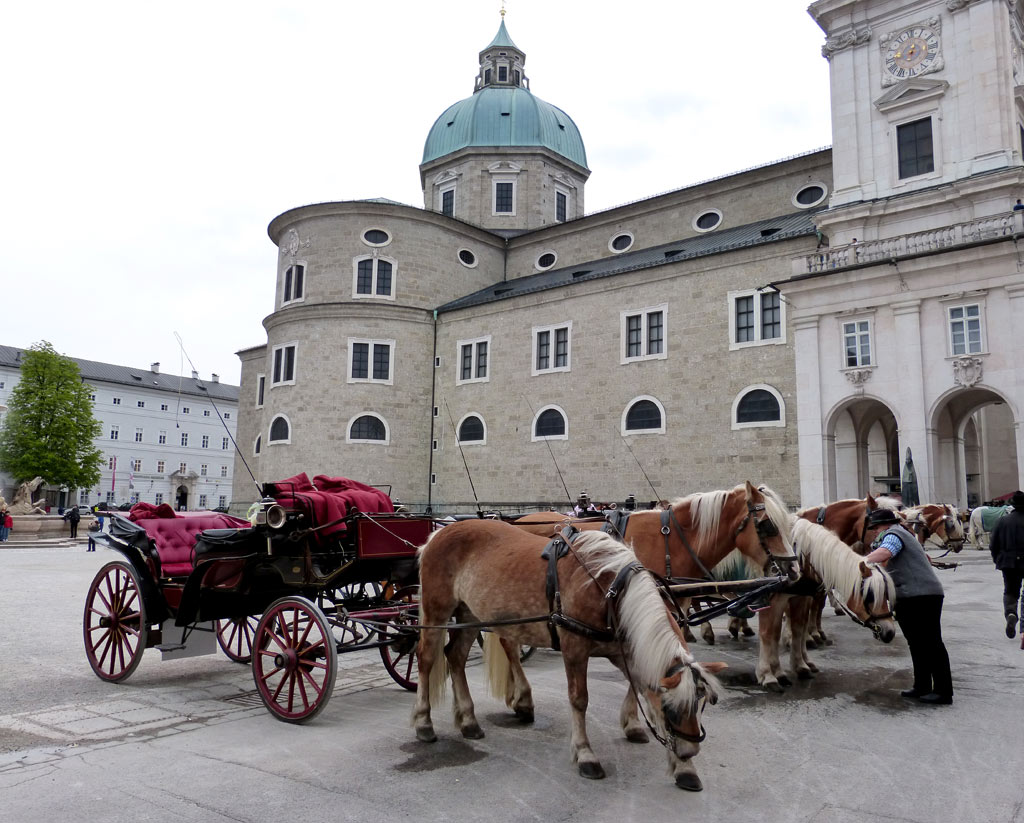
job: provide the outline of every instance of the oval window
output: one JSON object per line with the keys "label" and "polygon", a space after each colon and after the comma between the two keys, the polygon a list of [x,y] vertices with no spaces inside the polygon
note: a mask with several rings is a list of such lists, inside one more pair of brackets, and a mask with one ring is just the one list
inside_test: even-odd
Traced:
{"label": "oval window", "polygon": [[390,236],[387,232],[380,229],[370,229],[363,233],[363,239],[367,244],[377,246],[386,244],[390,242]]}
{"label": "oval window", "polygon": [[615,252],[623,252],[627,250],[633,245],[634,239],[632,235],[628,233],[624,233],[615,236],[610,243],[610,249]]}
{"label": "oval window", "polygon": [[721,213],[716,210],[709,210],[699,215],[694,222],[695,228],[701,231],[708,231],[718,226],[722,219]]}
{"label": "oval window", "polygon": [[827,190],[824,184],[818,183],[812,183],[803,187],[793,196],[793,204],[800,208],[808,208],[819,204],[827,197]]}
{"label": "oval window", "polygon": [[467,249],[461,249],[458,253],[459,260],[464,265],[468,267],[472,267],[476,265],[476,258],[474,254]]}
{"label": "oval window", "polygon": [[551,268],[557,260],[557,256],[552,252],[547,252],[542,254],[537,258],[536,265],[537,268],[542,270]]}

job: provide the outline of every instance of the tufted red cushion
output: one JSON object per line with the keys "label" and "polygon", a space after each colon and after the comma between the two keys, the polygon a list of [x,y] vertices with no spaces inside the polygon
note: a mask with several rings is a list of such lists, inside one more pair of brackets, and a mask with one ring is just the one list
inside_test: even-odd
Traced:
{"label": "tufted red cushion", "polygon": [[161,576],[166,577],[186,576],[193,571],[193,552],[196,536],[199,532],[209,529],[250,527],[249,522],[229,515],[211,512],[192,512],[172,513],[169,518],[165,512],[153,507],[151,511],[141,510],[136,506],[131,511],[130,518],[143,528],[154,544],[161,563]]}
{"label": "tufted red cushion", "polygon": [[366,513],[393,512],[394,508],[391,499],[380,490],[354,480],[317,475],[311,483],[306,474],[302,473],[286,480],[267,484],[268,491],[281,505],[307,513],[313,525],[322,526],[330,522],[335,524],[315,534],[319,540],[347,530],[344,522],[334,523],[347,515],[350,507]]}

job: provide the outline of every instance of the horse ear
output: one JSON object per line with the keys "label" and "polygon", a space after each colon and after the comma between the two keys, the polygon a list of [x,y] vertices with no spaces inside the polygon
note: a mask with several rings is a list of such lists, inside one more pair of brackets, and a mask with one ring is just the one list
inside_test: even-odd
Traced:
{"label": "horse ear", "polygon": [[756,490],[748,479],[745,483],[745,488],[746,498],[748,502],[753,501],[757,493]]}
{"label": "horse ear", "polygon": [[865,499],[867,506],[869,510],[873,510],[877,508],[877,503],[874,497],[869,492]]}
{"label": "horse ear", "polygon": [[700,664],[704,670],[712,674],[717,674],[728,667],[728,663],[721,661],[714,661],[712,662],[705,662]]}
{"label": "horse ear", "polygon": [[868,565],[862,560],[859,565],[860,570],[862,578],[866,579],[871,577],[872,571]]}

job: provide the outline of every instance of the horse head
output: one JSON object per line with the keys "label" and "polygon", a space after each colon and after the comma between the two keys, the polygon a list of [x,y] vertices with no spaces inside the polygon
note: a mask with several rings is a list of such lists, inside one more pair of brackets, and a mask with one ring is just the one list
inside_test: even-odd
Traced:
{"label": "horse head", "polygon": [[887,644],[893,640],[896,632],[892,608],[892,604],[895,600],[895,588],[890,576],[879,566],[861,561],[859,565],[862,580],[860,585],[846,602],[848,613],[860,623],[870,629],[878,639]]}
{"label": "horse head", "polygon": [[765,485],[755,487],[747,480],[744,486],[736,488],[744,494],[745,510],[736,529],[735,546],[746,556],[762,567],[772,567],[777,574],[784,574],[794,583],[800,576],[799,563],[793,548],[792,531],[793,517],[777,494]]}
{"label": "horse head", "polygon": [[677,658],[661,678],[657,687],[646,689],[646,696],[654,712],[653,724],[658,737],[670,752],[680,759],[689,759],[698,753],[700,743],[707,737],[702,725],[702,716],[705,706],[717,704],[721,688],[714,675],[728,666],[723,662],[699,663],[688,654],[684,657]]}
{"label": "horse head", "polygon": [[905,511],[905,525],[918,536],[919,540],[923,543],[933,537],[940,541],[943,547],[956,553],[962,549],[965,537],[962,523],[956,508],[948,504],[926,504]]}

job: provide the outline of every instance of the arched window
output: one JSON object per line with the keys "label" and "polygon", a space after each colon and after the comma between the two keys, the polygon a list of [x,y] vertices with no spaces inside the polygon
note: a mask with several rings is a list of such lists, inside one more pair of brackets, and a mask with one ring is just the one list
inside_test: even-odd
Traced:
{"label": "arched window", "polygon": [[290,426],[289,422],[285,416],[281,415],[274,418],[270,426],[268,443],[285,443],[290,442]]}
{"label": "arched window", "polygon": [[458,427],[458,438],[460,443],[480,443],[485,441],[485,427],[482,419],[478,416],[474,414],[468,414],[460,423]]}
{"label": "arched window", "polygon": [[566,418],[564,412],[555,405],[541,409],[534,420],[532,440],[549,439],[568,439]]}
{"label": "arched window", "polygon": [[768,385],[760,384],[747,387],[737,395],[733,405],[732,428],[761,427],[781,427],[785,425],[785,405],[782,397],[777,390]]}
{"label": "arched window", "polygon": [[255,442],[254,447],[254,455],[260,455],[262,447],[262,435],[258,435]]}
{"label": "arched window", "polygon": [[626,409],[623,422],[623,433],[665,433],[664,411],[659,401],[652,397],[645,396],[635,399]]}
{"label": "arched window", "polygon": [[349,424],[347,442],[367,442],[387,444],[389,440],[388,427],[384,420],[375,414],[361,414],[352,419]]}

